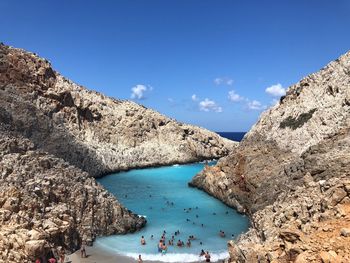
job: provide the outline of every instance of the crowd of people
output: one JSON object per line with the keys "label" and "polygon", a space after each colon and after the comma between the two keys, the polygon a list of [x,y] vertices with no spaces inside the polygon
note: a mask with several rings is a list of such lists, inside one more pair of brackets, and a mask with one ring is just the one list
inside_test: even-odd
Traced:
{"label": "crowd of people", "polygon": [[[167,253],[168,247],[169,246],[174,246],[175,242],[175,236],[177,237],[181,235],[179,230],[175,231],[173,235],[168,240],[168,242],[166,242],[166,231],[164,230],[159,241],[157,246],[158,252],[164,255]],[[191,241],[196,240],[196,237],[193,235],[189,235],[191,236],[188,236],[186,244],[180,239],[176,242],[176,246],[180,248],[183,247],[188,246],[186,247],[191,247],[192,243]],[[202,249],[200,253],[199,252],[199,256],[204,258],[206,262],[210,262],[211,257],[209,252]],[[146,241],[144,236],[141,236],[140,243],[142,246],[146,245]],[[224,232],[220,229],[219,235],[224,238]],[[142,259],[141,255],[139,255],[138,262],[143,262]],[[150,239],[152,240],[154,239],[154,235],[151,235]],[[200,245],[203,245],[202,242],[199,242]],[[168,243],[168,246],[167,245],[166,243]]]}

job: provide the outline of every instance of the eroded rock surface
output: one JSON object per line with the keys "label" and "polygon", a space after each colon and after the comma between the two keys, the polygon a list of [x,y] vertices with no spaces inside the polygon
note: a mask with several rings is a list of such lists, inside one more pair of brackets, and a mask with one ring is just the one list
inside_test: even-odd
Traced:
{"label": "eroded rock surface", "polygon": [[88,90],[66,79],[52,69],[50,63],[34,54],[0,44],[0,262],[33,262],[36,257],[48,255],[52,249],[62,248],[68,253],[80,247],[82,240],[90,245],[96,236],[132,232],[143,226],[146,221],[125,208],[93,178],[110,172],[133,168],[189,162],[220,157],[228,154],[237,144],[204,129],[180,123],[130,101],[116,100]]}
{"label": "eroded rock surface", "polygon": [[222,138],[217,134],[201,128],[180,123],[151,110],[130,101],[123,101],[110,98],[96,92],[90,91],[68,80],[52,69],[49,62],[23,50],[0,45],[0,121],[8,123],[12,129],[18,131],[35,143],[38,147],[67,161],[94,176],[99,176],[114,171],[124,170],[132,168],[191,162],[225,156],[237,144],[229,140]]}
{"label": "eroded rock surface", "polygon": [[18,135],[13,136],[0,125],[0,225],[0,262],[33,262],[35,258],[47,255],[54,249],[61,247],[69,253],[80,247],[82,240],[90,245],[97,235],[106,235],[131,232],[141,228],[145,223],[144,218],[140,218],[120,205],[114,197],[85,172],[54,156],[38,150],[32,142]]}
{"label": "eroded rock surface", "polygon": [[[318,72],[310,75],[288,89],[286,96],[281,98],[278,104],[265,112],[237,148],[228,156],[221,159],[215,167],[207,167],[193,179],[190,184],[204,190],[228,204],[249,215],[252,220],[252,229],[238,240],[230,243],[231,262],[308,262],[321,262],[329,257],[332,262],[350,262],[349,238],[341,234],[341,228],[349,228],[349,210],[344,208],[349,205],[350,155],[350,51]],[[328,224],[338,226],[326,235],[321,229]]]}

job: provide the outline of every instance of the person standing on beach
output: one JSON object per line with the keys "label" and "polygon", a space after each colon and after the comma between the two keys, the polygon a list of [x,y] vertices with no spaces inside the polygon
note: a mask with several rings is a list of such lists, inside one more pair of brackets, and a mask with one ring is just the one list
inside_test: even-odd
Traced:
{"label": "person standing on beach", "polygon": [[60,252],[60,263],[64,263],[65,261],[65,252],[63,248],[62,248]]}
{"label": "person standing on beach", "polygon": [[211,258],[209,253],[210,252],[206,251],[205,256],[206,262],[210,262],[210,258]]}
{"label": "person standing on beach", "polygon": [[141,257],[141,255],[139,255],[138,259],[138,263],[142,263],[143,261]]}
{"label": "person standing on beach", "polygon": [[84,242],[81,247],[81,258],[86,258],[86,252]]}

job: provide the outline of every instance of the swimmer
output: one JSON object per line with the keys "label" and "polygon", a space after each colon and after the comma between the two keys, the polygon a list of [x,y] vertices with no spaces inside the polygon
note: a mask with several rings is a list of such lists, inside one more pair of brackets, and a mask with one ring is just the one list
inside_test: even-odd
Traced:
{"label": "swimmer", "polygon": [[163,243],[162,246],[162,255],[166,254],[167,250],[167,247],[165,243]]}
{"label": "swimmer", "polygon": [[196,219],[197,218],[200,216],[196,215]]}
{"label": "swimmer", "polygon": [[209,253],[208,250],[205,254],[205,256],[206,262],[210,262],[210,258],[211,258]]}
{"label": "swimmer", "polygon": [[163,241],[161,240],[159,240],[158,248],[158,252],[162,252]]}
{"label": "swimmer", "polygon": [[189,238],[186,244],[188,246],[186,247],[191,247],[191,242]]}
{"label": "swimmer", "polygon": [[200,257],[205,255],[205,251],[202,249],[200,253]]}
{"label": "swimmer", "polygon": [[220,229],[220,235],[219,233],[220,237],[224,238],[225,236],[225,235],[224,231],[221,231]]}
{"label": "swimmer", "polygon": [[178,240],[177,245],[178,247],[182,247],[182,243],[181,240]]}
{"label": "swimmer", "polygon": [[141,245],[146,245],[146,242],[143,235],[141,238]]}
{"label": "swimmer", "polygon": [[204,224],[201,224],[202,227],[204,227]]}
{"label": "swimmer", "polygon": [[152,241],[154,238],[154,236],[152,234],[151,237]]}
{"label": "swimmer", "polygon": [[213,215],[216,215],[215,211],[214,213],[213,211]]}

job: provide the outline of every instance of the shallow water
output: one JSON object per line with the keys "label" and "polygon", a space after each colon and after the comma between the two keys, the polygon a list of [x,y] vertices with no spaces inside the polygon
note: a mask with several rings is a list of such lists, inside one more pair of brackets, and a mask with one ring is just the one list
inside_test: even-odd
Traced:
{"label": "shallow water", "polygon": [[[98,238],[95,245],[109,251],[137,258],[138,254],[142,254],[143,260],[158,260],[166,262],[193,262],[198,261],[201,248],[211,253],[213,261],[227,257],[227,242],[232,236],[236,237],[241,233],[246,231],[249,225],[248,219],[204,192],[194,188],[190,188],[187,184],[195,174],[203,168],[204,163],[188,164],[157,168],[139,169],[110,175],[97,180],[116,196],[119,201],[134,212],[147,218],[147,225],[140,232],[119,236],[113,236]],[[191,247],[168,246],[168,250],[165,256],[158,254],[157,245],[164,230],[166,231],[166,244],[177,229],[181,234],[175,237],[175,242],[180,239],[186,243],[190,234],[197,238],[192,242]],[[147,244],[143,246],[139,245],[141,236],[145,237]],[[220,229],[226,233],[225,239],[219,236]],[[150,239],[152,234],[155,239]]]}

